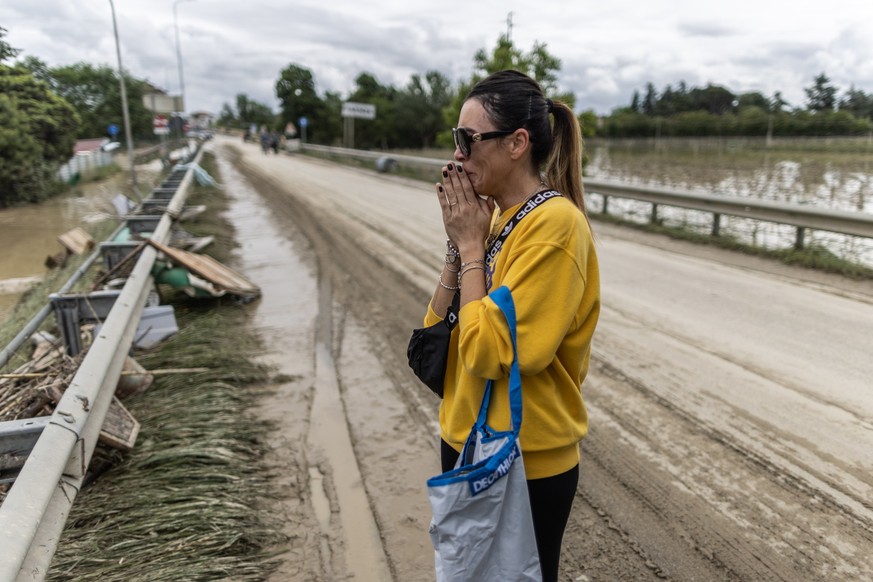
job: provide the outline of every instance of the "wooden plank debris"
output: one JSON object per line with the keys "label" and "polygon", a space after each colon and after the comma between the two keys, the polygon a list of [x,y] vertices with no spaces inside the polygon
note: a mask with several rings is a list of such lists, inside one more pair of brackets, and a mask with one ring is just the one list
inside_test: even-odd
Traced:
{"label": "wooden plank debris", "polygon": [[260,288],[252,283],[244,277],[207,255],[201,255],[166,246],[150,239],[147,242],[179,266],[183,267],[198,276],[209,281],[217,288],[231,294],[246,298],[253,298],[259,296],[261,292]]}
{"label": "wooden plank debris", "polygon": [[90,235],[80,227],[77,227],[63,234],[58,237],[58,241],[66,248],[68,252],[77,255],[81,255],[94,248],[96,243]]}
{"label": "wooden plank debris", "polygon": [[124,406],[118,398],[113,397],[106,415],[99,437],[100,442],[127,453],[133,448],[140,430],[140,424]]}

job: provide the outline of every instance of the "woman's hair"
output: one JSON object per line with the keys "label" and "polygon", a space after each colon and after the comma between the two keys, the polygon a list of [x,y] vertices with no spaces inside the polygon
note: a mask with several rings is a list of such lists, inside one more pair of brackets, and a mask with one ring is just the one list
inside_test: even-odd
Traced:
{"label": "woman's hair", "polygon": [[[582,139],[578,120],[570,107],[559,101],[547,99],[538,83],[527,75],[513,70],[505,70],[493,74],[476,84],[464,100],[475,99],[481,103],[498,130],[515,130],[523,127],[528,131],[532,147],[532,161],[535,171],[544,173],[548,184],[569,198],[585,213],[582,179]],[[554,116],[554,124],[550,124],[549,113]]]}

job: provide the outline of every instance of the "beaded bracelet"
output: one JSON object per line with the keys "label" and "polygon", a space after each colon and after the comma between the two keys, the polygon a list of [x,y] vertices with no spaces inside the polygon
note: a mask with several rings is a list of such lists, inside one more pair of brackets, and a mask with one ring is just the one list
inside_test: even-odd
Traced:
{"label": "beaded bracelet", "polygon": [[460,283],[459,285],[455,287],[451,287],[447,285],[442,281],[441,275],[440,273],[438,280],[439,280],[439,284],[445,289],[453,291],[460,289]]}
{"label": "beaded bracelet", "polygon": [[445,263],[449,264],[453,264],[459,261],[460,257],[460,253],[458,249],[454,245],[447,237],[446,242],[447,251],[446,249]]}

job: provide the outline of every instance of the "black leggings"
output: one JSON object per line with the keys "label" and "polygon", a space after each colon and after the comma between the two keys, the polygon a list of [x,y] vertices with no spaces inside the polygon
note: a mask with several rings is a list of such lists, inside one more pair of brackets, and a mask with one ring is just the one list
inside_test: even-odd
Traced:
{"label": "black leggings", "polygon": [[[579,476],[579,465],[570,470],[555,476],[527,481],[536,541],[540,560],[543,582],[557,582],[561,549],[563,535],[575,495]],[[443,473],[453,469],[460,454],[445,442],[441,440],[441,461]]]}

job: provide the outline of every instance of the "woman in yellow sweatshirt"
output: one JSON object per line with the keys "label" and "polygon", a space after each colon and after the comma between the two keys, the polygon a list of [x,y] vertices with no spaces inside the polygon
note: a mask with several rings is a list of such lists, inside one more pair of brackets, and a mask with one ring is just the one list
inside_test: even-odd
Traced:
{"label": "woman in yellow sweatshirt", "polygon": [[[598,264],[582,195],[582,142],[577,118],[567,105],[547,99],[536,81],[516,71],[501,71],[478,83],[465,98],[455,133],[455,162],[443,167],[443,181],[435,185],[448,238],[446,260],[425,319],[425,326],[437,323],[447,311],[456,290],[460,289],[459,321],[453,330],[440,413],[443,471],[452,470],[478,412],[487,378],[495,380],[487,423],[496,430],[509,430],[508,373],[514,354],[505,318],[486,293],[505,285],[511,290],[517,314],[518,359],[522,376],[523,414],[520,436],[536,538],[544,581],[557,580],[562,540],[579,477],[579,442],[587,433],[588,417],[580,389],[589,367],[591,344],[600,309]],[[500,234],[509,227],[509,234],[500,241]]]}

